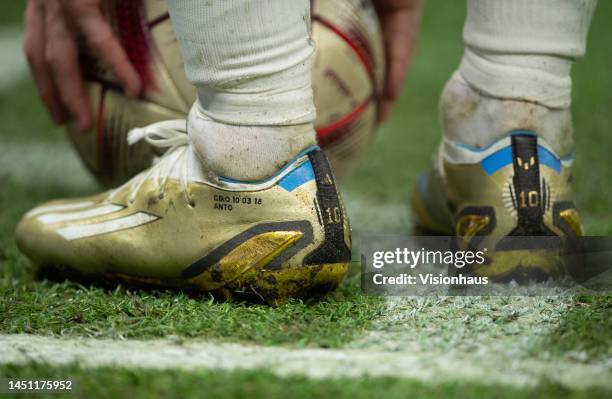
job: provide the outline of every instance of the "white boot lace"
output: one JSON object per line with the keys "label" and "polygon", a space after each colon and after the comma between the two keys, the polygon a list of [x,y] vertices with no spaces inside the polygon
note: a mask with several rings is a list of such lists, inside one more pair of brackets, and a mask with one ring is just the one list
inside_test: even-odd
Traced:
{"label": "white boot lace", "polygon": [[180,167],[180,180],[185,198],[189,205],[194,208],[195,204],[188,189],[189,156],[187,156],[189,137],[187,133],[185,120],[169,120],[151,124],[143,128],[136,128],[130,131],[127,138],[128,144],[132,145],[143,140],[155,148],[167,149],[164,155],[155,161],[152,167],[136,176],[129,183],[131,188],[128,200],[131,204],[135,201],[139,190],[148,179],[154,179],[158,188],[158,196],[161,200],[164,196],[169,176],[176,167]]}

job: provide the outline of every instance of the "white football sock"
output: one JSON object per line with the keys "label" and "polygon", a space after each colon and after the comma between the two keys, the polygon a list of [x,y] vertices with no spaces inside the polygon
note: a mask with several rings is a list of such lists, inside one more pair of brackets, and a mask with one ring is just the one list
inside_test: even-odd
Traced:
{"label": "white football sock", "polygon": [[311,56],[314,48],[309,36],[310,22],[310,4],[308,0],[259,0],[256,5],[250,0],[228,0],[207,2],[195,0],[169,0],[168,5],[174,29],[182,51],[187,77],[198,88],[198,99],[189,116],[189,132],[196,152],[213,172],[223,176],[241,180],[257,180],[270,176],[299,152],[316,143],[316,137],[312,123],[315,118],[311,79]]}
{"label": "white football sock", "polygon": [[573,141],[573,130],[569,108],[571,101],[571,68],[573,60],[584,55],[589,25],[597,0],[515,0],[511,1],[489,0],[467,0],[467,16],[464,29],[465,52],[458,71],[451,77],[442,94],[440,102],[440,113],[445,135],[449,139],[479,147],[484,147],[512,130],[525,129],[539,132],[561,155],[570,151]]}
{"label": "white football sock", "polygon": [[446,139],[475,147],[482,148],[503,137],[513,130],[527,130],[536,132],[551,145],[551,146],[561,157],[573,151],[573,128],[570,110],[566,108],[562,109],[554,109],[532,102],[491,97],[477,91],[465,81],[459,72],[455,73],[447,83],[440,99],[440,113],[443,130]]}
{"label": "white football sock", "polygon": [[464,29],[465,52],[459,70],[466,81],[480,91],[490,96],[536,102],[550,108],[566,108],[570,106],[571,84],[570,70],[573,60],[583,56],[585,52],[587,33],[597,0],[514,0],[510,1],[488,0],[467,0],[467,16]]}

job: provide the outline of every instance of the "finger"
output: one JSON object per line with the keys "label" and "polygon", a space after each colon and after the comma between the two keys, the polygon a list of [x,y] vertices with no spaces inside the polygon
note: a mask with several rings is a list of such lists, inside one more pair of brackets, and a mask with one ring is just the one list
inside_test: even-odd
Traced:
{"label": "finger", "polygon": [[412,10],[402,10],[394,13],[386,18],[384,32],[385,42],[387,53],[387,72],[383,94],[384,99],[386,103],[386,112],[380,114],[383,117],[388,117],[390,110],[402,91],[404,82],[415,46],[418,21],[418,16],[413,15]]}
{"label": "finger", "polygon": [[383,121],[388,117],[393,106],[402,91],[404,82],[415,46],[417,33],[420,21],[422,5],[420,0],[380,0],[375,3],[378,11],[384,38],[387,61],[385,84],[383,90],[383,103],[379,117],[379,121]]}
{"label": "finger", "polygon": [[410,10],[399,12],[391,16],[388,20],[388,28],[385,33],[388,58],[388,70],[386,90],[387,94],[396,98],[401,90],[415,46],[418,22]]}
{"label": "finger", "polygon": [[74,20],[75,20],[79,29],[84,36],[87,43],[100,59],[104,61],[110,68],[122,85],[127,95],[131,97],[137,97],[141,91],[141,84],[139,76],[135,69],[129,60],[126,53],[114,33],[110,25],[104,17],[99,8],[93,6],[89,3],[74,2],[68,1],[65,8],[71,13],[76,13]]}
{"label": "finger", "polygon": [[43,6],[38,0],[30,0],[27,4],[24,17],[25,27],[23,49],[28,63],[40,98],[47,109],[53,121],[58,124],[64,123],[67,118],[67,112],[62,104],[56,88],[53,82],[51,72],[45,61],[45,51],[44,10]]}
{"label": "finger", "polygon": [[47,38],[45,50],[45,58],[50,68],[62,102],[76,121],[76,127],[80,132],[89,129],[92,124],[92,118],[89,100],[85,92],[79,65],[77,44],[74,36],[68,26],[60,6],[55,0],[51,0],[46,3],[45,31]]}

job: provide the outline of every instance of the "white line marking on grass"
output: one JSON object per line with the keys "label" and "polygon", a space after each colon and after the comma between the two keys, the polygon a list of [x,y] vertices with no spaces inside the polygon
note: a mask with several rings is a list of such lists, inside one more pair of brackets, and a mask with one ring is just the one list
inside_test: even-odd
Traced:
{"label": "white line marking on grass", "polygon": [[20,28],[16,27],[0,28],[0,58],[2,61],[0,64],[0,92],[5,91],[21,81],[27,75],[28,69],[22,50],[22,32]]}
{"label": "white line marking on grass", "polygon": [[478,352],[483,356],[493,354],[511,359],[522,359],[532,356],[531,349],[537,341],[558,326],[572,301],[570,297],[480,297],[387,297],[386,302],[386,309],[383,316],[376,320],[370,333],[358,340],[349,344],[350,348],[373,348],[392,351],[409,350],[466,353]]}
{"label": "white line marking on grass", "polygon": [[450,354],[431,354],[424,352],[394,352],[359,350],[295,349],[279,347],[269,347],[222,343],[210,343],[198,341],[144,340],[121,341],[85,338],[67,339],[18,334],[14,335],[0,335],[0,364],[25,364],[34,362],[56,366],[75,364],[85,368],[105,366],[130,368],[195,370],[200,369],[227,370],[265,370],[280,376],[293,375],[303,375],[311,378],[358,377],[369,375],[415,379],[435,383],[457,380],[481,384],[501,384],[517,386],[533,386],[545,380],[557,381],[570,388],[599,387],[612,388],[610,369],[599,365],[574,364],[561,361],[551,363],[534,360],[515,362],[501,362],[494,356],[484,360]]}
{"label": "white line marking on grass", "polygon": [[[461,367],[462,373],[478,376],[484,382],[493,379],[511,379],[518,385],[531,383],[534,379],[547,378],[569,386],[587,386],[596,380],[608,387],[612,386],[612,359],[592,360],[585,353],[568,352],[560,356],[548,352],[537,343],[561,323],[571,301],[570,297],[389,297],[386,301],[387,307],[383,316],[376,320],[371,331],[363,337],[347,344],[346,348],[394,352],[399,356],[405,355],[424,354],[423,359],[446,359]],[[591,371],[601,374],[592,381],[587,374]]]}

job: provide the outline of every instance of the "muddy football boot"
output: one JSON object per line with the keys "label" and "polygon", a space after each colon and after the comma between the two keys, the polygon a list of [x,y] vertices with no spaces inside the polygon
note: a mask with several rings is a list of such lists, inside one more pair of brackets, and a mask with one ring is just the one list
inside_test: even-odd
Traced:
{"label": "muddy football boot", "polygon": [[152,145],[169,149],[154,165],[119,188],[91,197],[53,201],[29,211],[18,224],[16,236],[19,248],[40,268],[73,271],[85,276],[217,292],[230,297],[236,294],[254,295],[268,302],[279,302],[291,297],[304,297],[333,290],[346,275],[351,255],[350,227],[329,164],[323,152],[315,146],[299,154],[275,175],[262,181],[236,181],[207,173],[192,149],[185,128],[185,121],[166,121],[133,131],[130,136],[132,142],[144,139]]}
{"label": "muddy football boot", "polygon": [[411,199],[412,210],[418,226],[423,230],[444,235],[455,235],[466,248],[494,250],[483,265],[472,265],[472,272],[479,276],[487,276],[495,281],[541,280],[565,274],[564,265],[559,260],[560,246],[550,244],[563,240],[532,239],[533,236],[562,237],[583,236],[583,230],[571,190],[573,155],[560,156],[541,138],[534,132],[518,130],[484,148],[476,148],[447,140],[443,141],[436,156],[432,170],[420,176]]}

